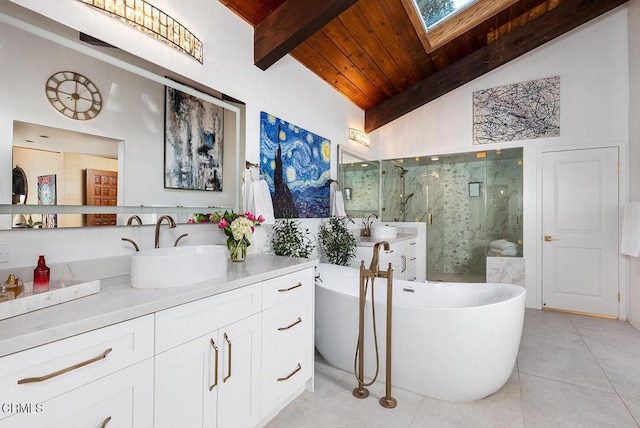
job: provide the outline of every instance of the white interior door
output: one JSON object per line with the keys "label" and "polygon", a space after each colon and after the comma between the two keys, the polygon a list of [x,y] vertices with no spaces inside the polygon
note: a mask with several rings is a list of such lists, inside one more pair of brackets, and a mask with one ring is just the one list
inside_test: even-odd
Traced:
{"label": "white interior door", "polygon": [[543,307],[618,317],[618,147],[591,149],[550,152],[543,153],[542,159],[543,177],[542,199],[543,203],[542,240],[542,287]]}

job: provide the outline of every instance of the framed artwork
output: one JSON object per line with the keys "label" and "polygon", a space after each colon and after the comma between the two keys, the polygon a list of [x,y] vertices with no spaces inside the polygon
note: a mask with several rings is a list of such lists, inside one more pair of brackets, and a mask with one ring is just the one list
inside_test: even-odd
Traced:
{"label": "framed artwork", "polygon": [[56,175],[55,174],[37,176],[37,185],[38,205],[57,205]]}
{"label": "framed artwork", "polygon": [[165,97],[165,188],[210,191],[223,191],[223,159],[224,129],[223,122],[224,108],[172,88],[166,86]]}
{"label": "framed artwork", "polygon": [[[57,205],[57,197],[56,174],[37,176],[37,187],[38,205]],[[41,228],[57,228],[57,214],[53,213],[42,214],[42,221]]]}
{"label": "framed artwork", "polygon": [[329,190],[331,142],[326,139],[265,112],[260,113],[260,167],[268,184],[273,204],[275,218],[321,218],[330,216],[330,194]]}
{"label": "framed artwork", "polygon": [[473,92],[473,145],[486,144],[539,138],[556,137],[560,135],[560,76],[509,85]]}

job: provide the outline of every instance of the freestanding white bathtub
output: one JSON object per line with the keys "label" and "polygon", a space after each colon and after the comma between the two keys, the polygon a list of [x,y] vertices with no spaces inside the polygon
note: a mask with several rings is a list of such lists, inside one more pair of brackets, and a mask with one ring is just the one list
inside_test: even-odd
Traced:
{"label": "freestanding white bathtub", "polygon": [[[496,392],[505,384],[513,371],[519,347],[523,325],[525,302],[525,288],[516,285],[504,284],[418,283],[393,279],[392,352],[392,386],[443,400],[457,402],[477,400]],[[338,368],[353,373],[358,330],[359,269],[321,263],[318,268],[320,279],[316,286],[316,324],[315,341],[317,350],[328,363]],[[379,381],[385,381],[386,278],[376,278],[374,283],[376,320],[380,361]],[[370,294],[369,290],[365,314],[365,378],[372,378],[375,370],[375,352],[373,346]],[[354,377],[354,388],[358,384]]]}

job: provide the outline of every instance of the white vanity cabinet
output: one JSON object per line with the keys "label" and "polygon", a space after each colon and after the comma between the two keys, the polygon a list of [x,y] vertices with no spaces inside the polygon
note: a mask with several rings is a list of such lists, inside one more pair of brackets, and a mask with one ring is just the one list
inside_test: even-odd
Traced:
{"label": "white vanity cabinet", "polygon": [[[113,421],[112,426],[132,427],[153,425],[153,315],[143,317],[112,325],[0,358],[0,401],[4,407],[0,415],[0,427],[66,427],[101,426],[106,421]],[[7,405],[17,406],[9,409]]]}
{"label": "white vanity cabinet", "polygon": [[417,236],[408,240],[404,244],[404,253],[403,251],[405,265],[403,274],[401,279],[405,279],[409,281],[416,281],[417,278],[418,268],[417,258],[418,254],[418,241]]}
{"label": "white vanity cabinet", "polygon": [[[0,332],[11,333],[13,323],[33,325],[24,333],[0,335],[0,352],[7,352],[0,360],[0,428],[49,427],[122,427],[235,428],[262,426],[306,388],[313,389],[314,353],[314,261],[255,255],[253,266],[232,271],[230,281],[213,283],[214,290],[207,287],[166,290],[133,290],[123,281],[110,292],[87,297],[82,308],[115,308],[96,315],[92,310],[69,316],[69,310],[78,310],[79,305],[63,304],[48,308],[46,320],[39,311],[0,321]],[[67,337],[51,342],[52,337]]]}
{"label": "white vanity cabinet", "polygon": [[[379,247],[378,260],[379,261],[378,265],[380,270],[387,270],[389,264],[390,262],[393,270],[393,277],[396,279],[400,279],[403,272],[404,262],[404,258],[403,254],[404,248],[403,242],[395,242],[390,244],[389,250],[385,250],[382,245]],[[373,245],[368,245],[366,246],[360,245],[356,247],[356,257],[350,261],[350,267],[359,268],[362,260],[364,260],[365,267],[369,268],[373,255]]]}
{"label": "white vanity cabinet", "polygon": [[314,369],[313,310],[314,270],[307,270],[264,281],[263,286],[262,374],[262,410],[263,418],[269,419],[304,389],[306,383],[312,378]]}
{"label": "white vanity cabinet", "polygon": [[154,427],[254,427],[260,419],[261,290],[258,283],[250,286],[172,308],[156,313],[156,335]]}
{"label": "white vanity cabinet", "polygon": [[[424,256],[424,250],[426,243],[420,244],[420,235],[399,237],[398,239],[389,240],[389,250],[384,250],[383,246],[379,246],[379,270],[386,270],[390,262],[393,269],[393,278],[411,281],[421,280],[421,271],[424,271],[425,263],[419,263],[420,252]],[[369,268],[373,253],[374,242],[362,243],[356,247],[356,257],[350,261],[350,266],[356,268],[360,267],[361,260],[364,260],[366,268]]]}

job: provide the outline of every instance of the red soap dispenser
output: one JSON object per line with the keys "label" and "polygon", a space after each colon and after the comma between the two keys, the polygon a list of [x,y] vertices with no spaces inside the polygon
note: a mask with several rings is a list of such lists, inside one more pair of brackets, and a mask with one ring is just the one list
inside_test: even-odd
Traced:
{"label": "red soap dispenser", "polygon": [[44,255],[40,255],[38,260],[38,264],[34,271],[33,293],[45,292],[49,290],[50,278],[50,268],[46,266],[45,261]]}

